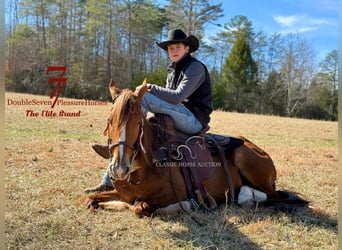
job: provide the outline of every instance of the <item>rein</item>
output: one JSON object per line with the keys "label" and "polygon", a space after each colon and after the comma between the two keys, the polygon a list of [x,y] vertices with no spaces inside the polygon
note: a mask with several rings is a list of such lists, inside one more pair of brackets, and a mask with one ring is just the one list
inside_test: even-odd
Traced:
{"label": "rein", "polygon": [[[184,208],[181,201],[177,195],[177,193],[175,189],[173,180],[171,172],[171,168],[169,168],[169,170],[170,182],[173,193],[177,199],[177,201],[179,205],[183,212],[184,212],[196,223],[197,223],[198,226],[203,226],[203,224],[197,220],[197,218],[192,214]],[[199,205],[193,200],[192,200],[196,205],[197,206]]]}

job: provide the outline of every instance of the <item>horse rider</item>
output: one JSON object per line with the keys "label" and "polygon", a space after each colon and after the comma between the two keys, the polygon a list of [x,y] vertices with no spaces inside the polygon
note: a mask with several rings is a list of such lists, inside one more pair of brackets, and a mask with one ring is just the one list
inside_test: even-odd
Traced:
{"label": "horse rider", "polygon": [[[146,115],[147,112],[166,114],[170,116],[173,120],[175,128],[186,134],[196,134],[208,127],[210,116],[213,110],[212,106],[213,98],[209,73],[205,65],[190,54],[198,50],[199,46],[199,42],[198,38],[192,35],[187,35],[180,29],[173,29],[168,32],[167,40],[156,44],[161,48],[167,52],[170,59],[172,61],[168,68],[168,74],[165,87],[161,87],[153,84],[148,84],[148,91],[144,96],[142,103],[142,109]],[[85,192],[100,192],[114,189],[110,179],[106,170],[103,176],[101,184],[91,188],[86,189]],[[108,146],[93,144],[93,149],[100,154],[108,154]]]}

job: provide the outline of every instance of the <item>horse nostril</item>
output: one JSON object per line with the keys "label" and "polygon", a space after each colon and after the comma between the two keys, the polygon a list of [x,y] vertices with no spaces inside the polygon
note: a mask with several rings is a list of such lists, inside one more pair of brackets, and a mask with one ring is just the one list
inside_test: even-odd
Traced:
{"label": "horse nostril", "polygon": [[127,175],[129,171],[129,167],[127,166],[125,166],[123,170],[124,170],[124,174]]}

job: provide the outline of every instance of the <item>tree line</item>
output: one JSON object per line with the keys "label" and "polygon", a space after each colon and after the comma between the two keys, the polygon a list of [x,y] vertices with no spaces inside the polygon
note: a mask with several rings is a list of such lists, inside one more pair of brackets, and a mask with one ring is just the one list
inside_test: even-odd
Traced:
{"label": "tree line", "polygon": [[[338,55],[337,50],[333,50],[316,66],[316,53],[307,40],[300,34],[281,35],[277,33],[269,35],[260,30],[256,30],[251,21],[245,16],[238,15],[229,20],[223,25],[215,24],[216,19],[224,17],[221,4],[213,5],[207,0],[168,0],[163,6],[159,1],[141,0],[57,0],[53,1],[37,0],[5,0],[6,16],[6,53],[5,58],[6,90],[10,91],[49,95],[52,87],[47,86],[46,68],[53,65],[66,66],[67,83],[62,96],[99,100],[109,100],[107,88],[109,81],[112,77],[120,88],[132,88],[140,83],[146,76],[151,83],[164,85],[169,61],[166,53],[156,46],[156,42],[164,40],[169,29],[179,28],[198,37],[201,45],[195,55],[207,65],[211,75],[214,97],[214,108],[229,111],[244,112],[316,119],[337,120],[337,71]],[[209,34],[208,27],[220,26],[218,33]]]}

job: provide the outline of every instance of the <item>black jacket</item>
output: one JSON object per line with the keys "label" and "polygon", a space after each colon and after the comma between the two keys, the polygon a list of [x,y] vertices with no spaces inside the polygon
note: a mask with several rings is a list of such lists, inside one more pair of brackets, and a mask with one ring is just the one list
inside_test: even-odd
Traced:
{"label": "black jacket", "polygon": [[164,100],[176,104],[183,103],[196,117],[205,128],[210,121],[210,115],[212,111],[212,104],[213,100],[210,77],[207,69],[205,65],[193,57],[189,54],[186,54],[181,60],[176,63],[173,62],[168,69],[169,73],[166,82],[166,88],[162,88],[154,85],[151,89],[152,93]]}

